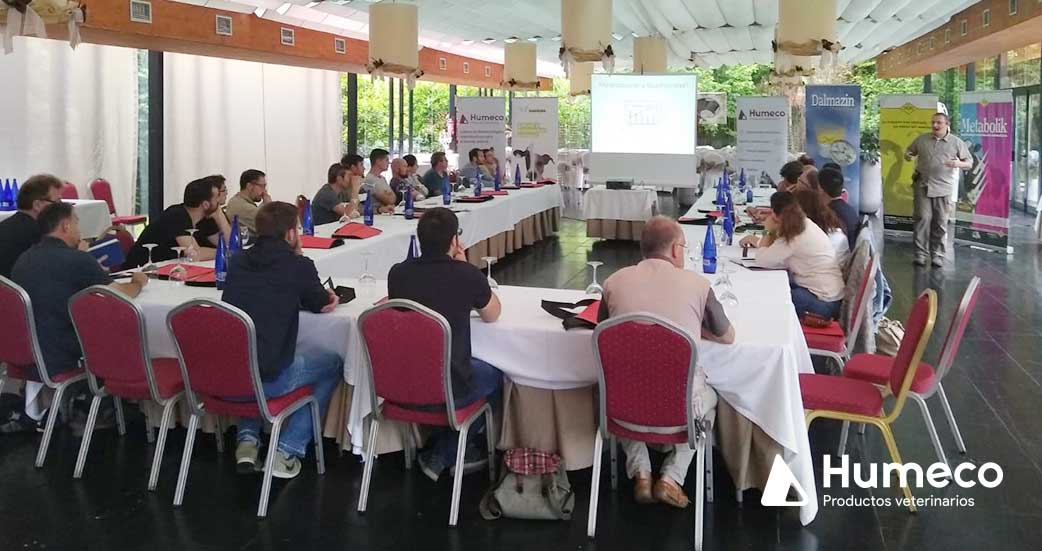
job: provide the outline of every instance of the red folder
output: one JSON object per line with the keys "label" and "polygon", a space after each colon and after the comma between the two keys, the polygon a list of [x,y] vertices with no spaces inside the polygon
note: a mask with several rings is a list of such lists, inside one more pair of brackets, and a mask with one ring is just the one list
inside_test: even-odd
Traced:
{"label": "red folder", "polygon": [[538,181],[538,184],[543,185],[551,185],[556,184],[556,181],[551,179],[543,179]]}
{"label": "red folder", "polygon": [[508,195],[508,192],[504,190],[497,191],[493,190],[488,190],[486,191],[482,191],[482,196],[503,196]]}
{"label": "red folder", "polygon": [[309,249],[328,249],[344,244],[341,239],[301,235],[300,238],[302,248]]}
{"label": "red folder", "polygon": [[598,318],[601,300],[597,300],[586,307],[581,313],[576,316],[576,318],[583,320],[595,326],[598,324]]}
{"label": "red folder", "polygon": [[[214,268],[184,263],[179,264],[184,267],[186,271],[186,280],[192,280],[199,277],[214,274]],[[160,279],[168,279],[171,272],[178,263],[163,265],[157,269],[155,273]]]}
{"label": "red folder", "polygon": [[833,319],[826,327],[814,327],[803,324],[800,324],[804,334],[810,334],[835,337],[844,337],[844,333],[838,322]]}
{"label": "red folder", "polygon": [[480,197],[468,196],[462,197],[455,199],[456,202],[469,203],[481,203],[495,198],[491,195],[487,195],[483,193]]}
{"label": "red folder", "polygon": [[526,182],[521,184],[522,189],[523,188],[539,188],[544,186],[544,184],[540,183],[539,183]]}
{"label": "red folder", "polygon": [[376,228],[362,224],[354,223],[348,223],[343,226],[334,232],[333,238],[358,239],[366,239],[380,234],[383,232]]}

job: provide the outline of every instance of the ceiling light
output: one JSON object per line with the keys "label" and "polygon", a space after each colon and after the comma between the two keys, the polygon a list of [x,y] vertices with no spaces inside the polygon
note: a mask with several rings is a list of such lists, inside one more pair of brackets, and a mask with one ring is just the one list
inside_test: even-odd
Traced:
{"label": "ceiling light", "polygon": [[541,39],[542,39],[542,37],[538,35],[526,39],[530,42],[536,42]]}
{"label": "ceiling light", "polygon": [[475,41],[470,39],[466,39],[462,41],[462,44],[469,46],[474,44]]}
{"label": "ceiling light", "polygon": [[293,4],[287,2],[276,8],[276,12],[280,15],[284,15],[289,11]]}
{"label": "ceiling light", "polygon": [[258,7],[254,12],[255,15],[259,18],[263,17],[267,10],[266,9],[262,7]]}
{"label": "ceiling light", "polygon": [[493,38],[486,38],[481,41],[486,44],[491,44],[497,41]]}
{"label": "ceiling light", "polygon": [[554,37],[550,40],[557,42],[561,41],[561,37],[562,36],[558,35]]}
{"label": "ceiling light", "polygon": [[622,35],[618,33],[612,33],[612,37],[617,41],[622,39]]}
{"label": "ceiling light", "polygon": [[639,37],[638,33],[634,32],[631,33],[633,38],[639,38]]}
{"label": "ceiling light", "polygon": [[322,2],[316,1],[311,1],[304,7],[311,8],[312,8],[320,4]]}
{"label": "ceiling light", "polygon": [[512,36],[505,39],[504,38],[504,42],[509,43],[514,43],[518,41],[518,37],[514,36]]}

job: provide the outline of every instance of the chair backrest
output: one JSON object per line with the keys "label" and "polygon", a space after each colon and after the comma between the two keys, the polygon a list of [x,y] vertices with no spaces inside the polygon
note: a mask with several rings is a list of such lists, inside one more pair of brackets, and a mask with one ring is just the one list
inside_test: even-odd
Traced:
{"label": "chair backrest", "polygon": [[937,381],[942,380],[951,369],[980,292],[979,287],[981,280],[979,276],[974,276],[971,280],[953,317],[944,341],[940,358],[937,367]]}
{"label": "chair backrest", "polygon": [[594,353],[598,368],[600,409],[600,430],[605,432],[608,419],[651,427],[687,426],[690,445],[695,445],[695,415],[702,415],[701,405],[693,403],[695,391],[692,387],[697,364],[697,351],[695,341],[689,333],[661,317],[646,313],[636,313],[609,319],[599,324],[593,334]]}
{"label": "chair backrest", "polygon": [[110,184],[105,179],[99,178],[94,180],[88,185],[92,196],[96,200],[101,200],[105,201],[108,207],[110,215],[115,215],[116,212]]}
{"label": "chair backrest", "polygon": [[[147,385],[150,397],[156,401],[160,401],[148,351],[144,316],[139,306],[123,294],[109,286],[95,285],[77,293],[69,300],[69,312],[83,354],[84,362],[92,388],[98,390],[98,378],[102,379],[106,388],[113,394],[123,395],[122,389]],[[139,398],[136,396],[125,396],[129,398]]]}
{"label": "chair backrest", "polygon": [[936,316],[937,302],[935,290],[927,289],[916,300],[905,324],[905,333],[895,357],[888,381],[890,391],[895,398],[894,408],[887,416],[894,419],[899,415],[933,330]]}
{"label": "chair backrest", "polygon": [[[443,316],[413,301],[397,299],[388,301],[368,309],[359,317],[358,324],[364,345],[367,368],[369,372],[372,404],[375,410],[377,396],[396,404],[409,406],[446,404],[448,416],[455,428],[455,406],[451,382],[451,328]],[[409,335],[408,346],[401,346],[404,335]]]}
{"label": "chair backrest", "polygon": [[135,243],[135,237],[128,231],[120,226],[114,229],[114,235],[119,242],[120,248],[125,258]]}
{"label": "chair backrest", "polygon": [[870,302],[869,297],[870,290],[874,289],[875,274],[878,269],[877,256],[870,250],[868,254],[868,263],[862,274],[862,278],[858,285],[858,289],[854,297],[854,304],[850,311],[851,316],[846,326],[845,339],[846,349],[849,353],[853,350],[863,324],[864,318],[867,314],[867,307]]}
{"label": "chair backrest", "polygon": [[207,299],[197,299],[178,306],[167,315],[167,326],[174,339],[187,397],[193,408],[200,412],[200,405],[209,397],[220,399],[254,397],[266,419],[272,418],[263,394],[256,354],[256,331],[252,320],[245,312],[231,305]]}
{"label": "chair backrest", "polygon": [[70,199],[72,200],[79,199],[78,191],[75,185],[69,182],[65,182],[62,188],[61,195],[62,199]]}
{"label": "chair backrest", "polygon": [[0,363],[21,367],[34,366],[42,381],[51,383],[44,368],[36,332],[34,317],[30,299],[26,291],[9,279],[0,275],[0,329]]}

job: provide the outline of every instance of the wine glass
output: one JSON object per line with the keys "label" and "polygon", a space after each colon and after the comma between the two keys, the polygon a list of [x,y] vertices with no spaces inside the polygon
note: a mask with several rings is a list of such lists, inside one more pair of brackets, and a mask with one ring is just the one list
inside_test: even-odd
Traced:
{"label": "wine glass", "polygon": [[190,237],[191,237],[193,242],[195,242],[195,234],[198,230],[198,229],[194,227],[186,230],[186,231]]}
{"label": "wine glass", "polygon": [[721,292],[718,300],[724,305],[733,307],[738,305],[738,298],[734,292],[734,288],[731,279],[731,275],[736,271],[734,266],[730,262],[726,262],[722,268],[722,274],[717,283],[720,288]]}
{"label": "wine glass", "polygon": [[603,262],[597,261],[590,261],[586,264],[592,267],[592,280],[584,292],[588,295],[599,295],[603,294],[603,287],[597,282],[597,268],[603,264]]}
{"label": "wine glass", "polygon": [[240,223],[239,227],[239,231],[240,243],[241,247],[245,249],[250,238],[251,233],[249,228],[244,224]]}
{"label": "wine glass", "polygon": [[188,272],[184,265],[181,262],[181,258],[185,247],[179,246],[172,247],[176,255],[175,264],[170,272],[169,279],[176,286],[182,286],[187,279]]}
{"label": "wine glass", "polygon": [[491,273],[491,266],[497,259],[496,257],[487,256],[481,258],[487,265],[487,278],[489,286],[492,290],[497,290],[499,287],[497,282],[492,278]]}
{"label": "wine glass", "polygon": [[147,249],[148,253],[148,264],[141,269],[142,273],[150,274],[158,269],[158,266],[154,263],[152,251],[159,245],[155,243],[147,243],[142,246]]}
{"label": "wine glass", "polygon": [[689,269],[697,272],[701,270],[702,258],[702,245],[697,242],[689,242],[686,247],[688,255]]}
{"label": "wine glass", "polygon": [[369,270],[369,261],[372,254],[371,252],[362,252],[361,255],[363,259],[363,272],[359,278],[359,285],[360,289],[367,294],[376,284],[376,278]]}

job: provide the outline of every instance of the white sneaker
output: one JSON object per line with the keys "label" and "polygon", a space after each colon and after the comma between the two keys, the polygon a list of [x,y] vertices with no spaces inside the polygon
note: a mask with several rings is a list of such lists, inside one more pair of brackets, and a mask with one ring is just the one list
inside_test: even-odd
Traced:
{"label": "white sneaker", "polygon": [[283,479],[292,479],[299,475],[301,471],[301,464],[299,458],[287,455],[281,452],[276,452],[277,454],[275,458],[272,473],[272,477]]}
{"label": "white sneaker", "polygon": [[243,440],[238,443],[235,451],[236,465],[237,472],[241,474],[248,474],[255,471],[256,462],[258,454],[258,446],[256,442],[248,440]]}

